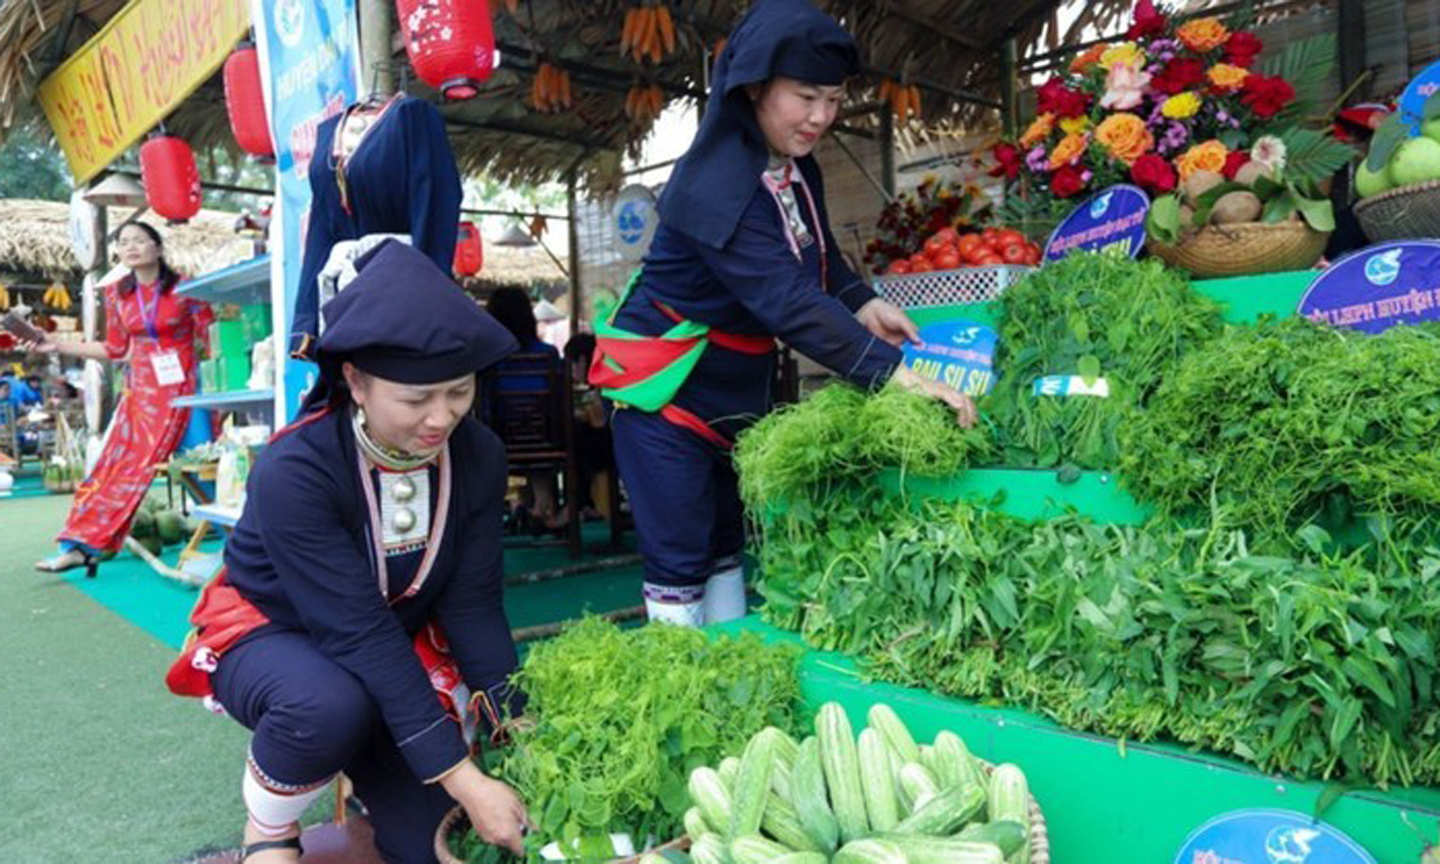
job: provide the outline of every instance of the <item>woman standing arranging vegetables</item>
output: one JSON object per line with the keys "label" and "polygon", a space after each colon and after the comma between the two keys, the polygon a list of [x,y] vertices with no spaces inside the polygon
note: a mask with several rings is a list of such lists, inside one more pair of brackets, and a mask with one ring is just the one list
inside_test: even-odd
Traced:
{"label": "woman standing arranging vegetables", "polygon": [[327,327],[317,343],[321,377],[296,422],[268,445],[251,472],[246,508],[225,550],[226,570],[207,586],[191,618],[196,628],[166,680],[174,693],[204,697],[254,731],[241,780],[248,813],[242,861],[299,861],[299,817],[336,774],[345,771],[369,813],[377,846],[387,861],[433,861],[433,835],[445,812],[460,802],[483,840],[518,850],[527,812],[512,789],[475,768],[465,741],[467,715],[495,734],[522,702],[507,683],[517,657],[502,604],[501,529],[506,476],[503,448],[496,436],[469,416],[479,371],[514,351],[515,340],[419,251],[391,240],[359,260],[356,280],[323,308]]}
{"label": "woman standing arranging vegetables", "polygon": [[650,618],[695,625],[738,617],[744,613],[743,518],[729,451],[735,435],[770,410],[777,338],[860,386],[873,390],[891,379],[953,405],[963,426],[973,424],[976,412],[969,398],[937,382],[924,381],[901,365],[900,343],[917,338],[917,328],[901,310],[883,301],[845,264],[828,225],[820,173],[811,152],[835,119],[845,79],[859,70],[856,46],[847,32],[805,0],[768,0],[756,4],[735,28],[718,60],[705,115],[695,140],[676,168],[659,203],[660,226],[644,263],[620,301],[597,322],[598,353],[590,377],[618,407],[613,422],[617,462],[630,497],[645,563],[644,597]]}

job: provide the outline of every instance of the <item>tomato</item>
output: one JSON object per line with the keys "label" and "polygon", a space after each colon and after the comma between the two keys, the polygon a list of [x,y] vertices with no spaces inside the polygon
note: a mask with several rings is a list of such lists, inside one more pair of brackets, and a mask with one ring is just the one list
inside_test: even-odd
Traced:
{"label": "tomato", "polygon": [[997,239],[1002,248],[1013,243],[1025,244],[1028,240],[1020,231],[1006,228],[997,232]]}
{"label": "tomato", "polygon": [[993,246],[995,243],[999,233],[998,229],[991,227],[987,227],[982,232],[982,239],[986,245]]}
{"label": "tomato", "polygon": [[889,264],[886,273],[893,275],[902,275],[912,272],[912,267],[909,259],[897,259]]}
{"label": "tomato", "polygon": [[980,259],[993,253],[986,244],[980,243],[972,246],[963,256],[964,261],[973,265],[979,263]]}
{"label": "tomato", "polygon": [[1000,254],[1004,261],[1009,264],[1022,264],[1029,255],[1029,250],[1024,242],[1011,242],[1004,245]]}
{"label": "tomato", "polygon": [[953,227],[945,227],[936,232],[934,237],[941,239],[945,242],[953,245],[958,242],[959,236]]}
{"label": "tomato", "polygon": [[931,261],[923,252],[912,255],[909,260],[912,268],[912,272],[922,264],[929,266]]}
{"label": "tomato", "polygon": [[931,272],[935,269],[928,260],[923,260],[913,264],[911,272],[914,273]]}
{"label": "tomato", "polygon": [[1005,263],[1003,258],[993,252],[988,252],[983,255],[975,262],[977,266],[993,266]]}
{"label": "tomato", "polygon": [[957,243],[957,247],[962,258],[968,255],[970,251],[983,243],[981,235],[974,233],[968,233],[959,236]]}
{"label": "tomato", "polygon": [[942,252],[951,248],[951,244],[937,234],[927,239],[924,245],[924,251],[925,255],[933,260],[938,255]]}
{"label": "tomato", "polygon": [[1026,257],[1023,263],[1029,266],[1040,266],[1042,259],[1042,252],[1036,247],[1032,245],[1026,251]]}
{"label": "tomato", "polygon": [[948,248],[932,258],[933,264],[936,270],[949,270],[956,269],[960,266],[961,260],[958,252],[952,248]]}

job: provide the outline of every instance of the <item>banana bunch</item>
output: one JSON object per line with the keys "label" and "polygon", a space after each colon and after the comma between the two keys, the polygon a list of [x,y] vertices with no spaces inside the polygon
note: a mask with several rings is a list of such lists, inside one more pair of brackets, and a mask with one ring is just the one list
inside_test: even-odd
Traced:
{"label": "banana bunch", "polygon": [[913,84],[908,85],[889,79],[883,79],[879,87],[878,98],[883,101],[889,101],[896,119],[896,123],[904,125],[911,116],[919,116],[922,106],[920,90]]}
{"label": "banana bunch", "polygon": [[536,111],[544,113],[554,113],[563,109],[569,109],[573,105],[570,78],[567,72],[547,62],[542,62],[536,72],[532,85],[530,104]]}
{"label": "banana bunch", "polygon": [[651,62],[659,65],[667,55],[674,53],[676,46],[676,30],[670,10],[664,5],[634,7],[627,12],[623,24],[619,50],[620,56],[631,56],[638,63]]}
{"label": "banana bunch", "polygon": [[62,283],[56,282],[47,289],[43,296],[43,303],[55,309],[63,311],[70,309],[72,305],[72,301],[69,292]]}
{"label": "banana bunch", "polygon": [[663,110],[664,102],[663,90],[656,84],[634,86],[628,91],[625,103],[625,115],[643,124],[656,119]]}
{"label": "banana bunch", "polygon": [[11,297],[8,288],[4,285],[0,283],[0,311],[8,310],[11,306]]}

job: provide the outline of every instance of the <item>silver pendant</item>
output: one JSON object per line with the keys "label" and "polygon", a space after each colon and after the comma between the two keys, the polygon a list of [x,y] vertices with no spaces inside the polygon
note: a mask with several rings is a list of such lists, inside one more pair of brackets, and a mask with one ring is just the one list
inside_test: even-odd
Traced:
{"label": "silver pendant", "polygon": [[392,525],[394,529],[402,534],[410,532],[416,526],[416,516],[414,512],[407,507],[402,507],[396,511],[392,519]]}
{"label": "silver pendant", "polygon": [[416,487],[413,481],[408,477],[403,477],[396,481],[392,488],[392,494],[395,500],[399,502],[407,502],[413,499],[416,494]]}

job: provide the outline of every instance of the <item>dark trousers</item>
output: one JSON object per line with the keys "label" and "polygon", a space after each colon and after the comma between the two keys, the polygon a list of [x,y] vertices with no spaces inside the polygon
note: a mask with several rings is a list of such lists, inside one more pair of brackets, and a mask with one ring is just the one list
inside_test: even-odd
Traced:
{"label": "dark trousers", "polygon": [[412,773],[393,741],[373,699],[354,676],[321,653],[306,635],[293,632],[262,632],[225,653],[211,679],[215,694],[230,715],[254,732],[250,753],[263,772],[278,782],[298,786],[316,783],[343,771],[354,784],[356,794],[368,809],[377,847],[387,862],[434,862],[433,841],[439,821],[456,804],[438,784],[424,784]]}
{"label": "dark trousers", "polygon": [[720,567],[737,562],[744,546],[744,516],[731,454],[697,435],[657,415],[630,409],[615,410],[612,421],[616,462],[632,508],[646,582],[661,586],[687,588],[702,585]]}

